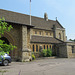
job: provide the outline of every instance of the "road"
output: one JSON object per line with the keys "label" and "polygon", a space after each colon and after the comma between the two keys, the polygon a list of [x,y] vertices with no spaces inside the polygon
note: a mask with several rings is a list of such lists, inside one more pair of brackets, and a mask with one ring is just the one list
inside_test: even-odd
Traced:
{"label": "road", "polygon": [[8,66],[0,66],[0,75],[2,75],[2,72],[5,71],[3,74],[4,75],[75,75],[75,59],[62,58],[60,59],[51,59],[47,58],[49,59],[43,59],[35,60],[31,62],[13,62]]}

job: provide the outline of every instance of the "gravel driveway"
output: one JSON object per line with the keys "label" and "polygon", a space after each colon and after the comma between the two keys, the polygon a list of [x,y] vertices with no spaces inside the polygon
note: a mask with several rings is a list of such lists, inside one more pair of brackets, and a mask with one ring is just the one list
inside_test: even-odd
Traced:
{"label": "gravel driveway", "polygon": [[75,59],[62,58],[60,59],[43,59],[37,60],[30,62],[13,62],[8,66],[0,66],[0,75],[2,75],[2,73],[4,70],[4,74],[3,75],[75,75]]}

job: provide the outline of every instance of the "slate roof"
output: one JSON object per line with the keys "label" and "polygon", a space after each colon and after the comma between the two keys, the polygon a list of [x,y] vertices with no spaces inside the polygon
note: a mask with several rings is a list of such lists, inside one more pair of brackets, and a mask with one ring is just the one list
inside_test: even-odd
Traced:
{"label": "slate roof", "polygon": [[54,44],[63,43],[63,41],[57,39],[52,37],[40,36],[32,35],[31,39],[31,43],[43,43],[47,44],[45,43],[50,44]]}
{"label": "slate roof", "polygon": [[[27,25],[31,24],[29,23],[30,19],[30,16],[28,15],[19,13],[6,10],[0,9],[0,18],[4,17],[7,22],[18,23],[26,25]],[[55,25],[56,25],[57,28],[63,28],[61,24],[57,21],[51,20],[45,21],[45,19],[44,18],[36,17],[32,16],[32,24],[34,27],[35,28],[48,30],[52,30],[54,24]]]}

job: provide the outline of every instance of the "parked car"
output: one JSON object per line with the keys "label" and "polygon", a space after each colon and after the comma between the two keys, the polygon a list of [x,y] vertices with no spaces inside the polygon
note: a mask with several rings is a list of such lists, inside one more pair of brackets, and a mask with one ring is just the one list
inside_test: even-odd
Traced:
{"label": "parked car", "polygon": [[0,64],[4,65],[5,66],[9,65],[10,62],[11,64],[11,58],[8,54],[4,53],[6,54],[0,56]]}

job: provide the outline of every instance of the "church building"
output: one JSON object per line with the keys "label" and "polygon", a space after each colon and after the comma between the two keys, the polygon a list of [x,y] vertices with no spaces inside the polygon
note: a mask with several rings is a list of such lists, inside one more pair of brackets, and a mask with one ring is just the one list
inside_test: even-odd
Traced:
{"label": "church building", "polygon": [[56,20],[52,20],[48,19],[48,16],[45,12],[44,17],[44,18],[37,17],[33,16],[31,16],[32,20],[31,18],[31,26],[30,23],[30,16],[28,15],[19,13],[6,10],[0,9],[0,18],[4,17],[6,22],[10,25],[14,26],[13,27],[13,29],[9,32],[5,32],[3,36],[0,38],[6,41],[5,42],[8,44],[10,43],[17,46],[17,49],[14,50],[10,52],[11,57],[14,59],[21,59],[22,61],[25,60],[31,56],[31,52],[33,52],[37,58],[38,56],[39,58],[39,54],[42,46],[42,49],[46,49],[50,48],[52,49],[52,53],[54,56],[63,57],[75,57],[75,43],[73,42],[67,42],[65,31],[65,28],[61,25],[57,19]]}

